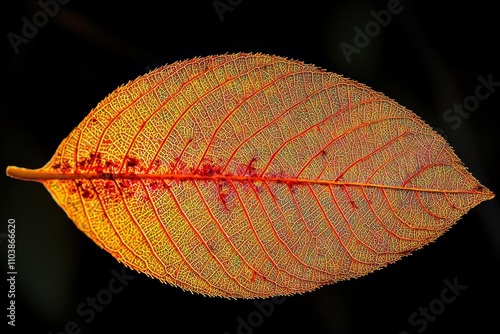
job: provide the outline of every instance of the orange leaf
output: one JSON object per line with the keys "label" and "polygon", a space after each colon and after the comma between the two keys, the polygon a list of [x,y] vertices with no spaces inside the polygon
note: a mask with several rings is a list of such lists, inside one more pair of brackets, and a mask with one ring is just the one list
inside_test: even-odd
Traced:
{"label": "orange leaf", "polygon": [[359,83],[300,62],[261,54],[230,54],[183,61],[159,68],[118,88],[102,101],[61,144],[48,164],[37,171],[8,166],[7,173],[10,177],[41,182],[79,228],[97,244],[127,266],[184,289],[212,296],[246,298],[293,294],[312,290],[326,284],[363,275],[397,260],[440,236],[471,208],[495,196],[468,172],[446,141],[414,114],[387,97]]}

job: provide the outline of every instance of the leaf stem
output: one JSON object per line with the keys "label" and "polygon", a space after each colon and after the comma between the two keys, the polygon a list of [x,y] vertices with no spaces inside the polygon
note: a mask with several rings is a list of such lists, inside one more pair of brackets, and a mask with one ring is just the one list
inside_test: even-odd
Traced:
{"label": "leaf stem", "polygon": [[8,166],[6,170],[6,175],[12,178],[18,179],[26,181],[37,181],[41,179],[40,174],[41,174],[40,170],[36,169],[35,170],[31,169],[23,168],[15,166]]}

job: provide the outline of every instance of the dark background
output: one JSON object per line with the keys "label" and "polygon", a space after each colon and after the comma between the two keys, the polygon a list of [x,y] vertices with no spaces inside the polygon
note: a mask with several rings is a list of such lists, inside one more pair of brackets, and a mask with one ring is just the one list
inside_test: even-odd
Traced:
{"label": "dark background", "polygon": [[[7,37],[9,31],[21,36],[24,16],[33,23],[33,17],[41,8],[36,1],[10,1],[2,4],[1,131],[0,169],[12,165],[34,168],[43,166],[50,158],[61,141],[99,101],[118,86],[159,65],[198,56],[231,52],[263,52],[302,60],[360,81],[385,94],[412,110],[444,134],[464,163],[479,181],[498,194],[500,190],[498,178],[499,124],[500,87],[455,129],[442,118],[445,111],[474,93],[481,75],[500,82],[498,42],[500,29],[496,6],[485,1],[443,3],[401,0],[402,11],[347,63],[339,45],[342,41],[354,45],[355,27],[362,29],[373,19],[369,11],[386,9],[389,1],[231,1],[235,6],[220,19],[211,1],[166,1],[160,6],[154,1],[72,1],[63,5],[16,54]],[[76,228],[41,185],[4,178],[0,178],[1,191],[0,252],[2,272],[6,272],[6,227],[8,218],[16,219],[17,272],[16,293],[16,328],[38,333],[63,333],[68,321],[75,321],[83,333],[130,332],[136,327],[142,332],[238,333],[238,318],[247,319],[258,310],[252,301],[207,298],[182,291],[128,270],[135,277],[87,324],[88,314],[82,317],[76,310],[79,304],[107,288],[115,270],[120,273],[123,267]],[[473,209],[437,241],[396,263],[367,276],[325,287],[313,292],[288,298],[253,328],[239,329],[243,333],[286,333],[293,332],[324,333],[416,333],[420,326],[412,326],[408,319],[411,314],[441,298],[445,279],[468,287],[425,328],[425,333],[452,333],[474,328],[477,333],[498,331],[500,243],[500,209],[498,197]],[[7,287],[1,286],[1,319],[6,324]]]}

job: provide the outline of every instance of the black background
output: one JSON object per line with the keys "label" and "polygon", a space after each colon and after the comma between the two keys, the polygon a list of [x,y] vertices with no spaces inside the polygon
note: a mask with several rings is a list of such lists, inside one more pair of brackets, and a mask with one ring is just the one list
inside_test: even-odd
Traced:
{"label": "black background", "polygon": [[[341,41],[354,45],[355,27],[364,28],[373,18],[369,13],[387,8],[388,1],[232,1],[234,10],[225,12],[221,21],[211,1],[187,1],[157,2],[89,1],[73,0],[61,7],[16,54],[7,36],[10,31],[21,36],[24,16],[33,23],[33,15],[41,10],[36,1],[10,1],[2,5],[2,27],[1,134],[0,168],[12,165],[34,168],[43,166],[50,158],[61,141],[99,101],[118,86],[159,65],[198,56],[231,52],[263,52],[302,60],[362,82],[387,95],[413,111],[444,134],[466,166],[486,186],[498,194],[499,112],[500,86],[455,129],[443,119],[444,111],[475,93],[479,75],[500,82],[498,42],[500,29],[497,9],[485,1],[443,3],[401,0],[402,10],[348,62],[339,47]],[[135,277],[87,324],[88,314],[83,317],[76,312],[78,305],[107,287],[115,270],[121,272],[123,267],[76,228],[41,185],[12,180],[3,175],[1,181],[1,249],[2,277],[6,276],[6,227],[8,218],[16,219],[16,264],[18,273],[16,283],[16,328],[38,333],[63,333],[68,322],[75,321],[82,333],[131,332],[138,327],[141,332],[238,333],[238,317],[246,320],[258,310],[252,301],[209,298],[191,294],[128,270]],[[376,333],[416,333],[420,326],[412,326],[407,318],[421,307],[436,305],[447,279],[468,287],[425,328],[424,333],[449,333],[472,329],[483,333],[497,332],[499,317],[500,209],[498,197],[474,208],[440,239],[399,262],[364,277],[327,286],[313,292],[287,298],[259,323],[240,332]],[[6,324],[7,288],[2,285],[0,318]]]}

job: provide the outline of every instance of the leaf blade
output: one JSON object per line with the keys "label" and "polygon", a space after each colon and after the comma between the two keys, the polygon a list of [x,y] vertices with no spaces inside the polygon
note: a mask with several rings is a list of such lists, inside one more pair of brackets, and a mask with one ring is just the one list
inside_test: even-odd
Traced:
{"label": "leaf blade", "polygon": [[472,177],[445,141],[413,113],[384,96],[359,83],[296,61],[259,54],[237,54],[200,58],[172,64],[151,72],[117,89],[101,102],[61,144],[52,160],[37,172],[24,173],[11,167],[9,175],[40,180],[80,229],[124,264],[161,280],[191,291],[229,297],[261,297],[305,292],[338,280],[360,276],[393,262],[437,238],[470,209],[494,195]]}

